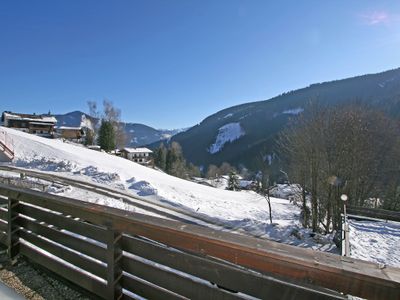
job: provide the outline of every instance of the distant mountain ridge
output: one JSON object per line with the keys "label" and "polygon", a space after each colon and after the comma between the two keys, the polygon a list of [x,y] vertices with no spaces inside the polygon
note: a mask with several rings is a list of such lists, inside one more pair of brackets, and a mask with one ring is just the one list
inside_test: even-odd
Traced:
{"label": "distant mountain ridge", "polygon": [[[173,136],[170,140],[178,142],[182,147],[185,158],[194,164],[206,167],[210,164],[220,165],[222,162],[226,161],[237,166],[242,164],[249,168],[256,168],[257,161],[262,153],[264,158],[271,157],[277,134],[288,122],[291,117],[305,110],[310,100],[324,104],[339,104],[354,101],[360,101],[387,111],[391,116],[400,117],[400,69],[394,69],[383,73],[365,75],[356,77],[328,82],[313,84],[308,87],[285,93],[267,100],[242,104],[222,110],[206,118],[199,124],[186,131]],[[160,143],[154,143],[151,147],[155,147]]]}
{"label": "distant mountain ridge", "polygon": [[[135,123],[126,123],[122,122],[125,131],[126,137],[126,147],[137,147],[157,142],[171,138],[171,137],[185,129],[164,130],[166,129],[155,129],[149,126],[143,124]],[[72,127],[79,127],[86,124],[90,128],[94,118],[83,112],[79,111],[74,111],[69,113],[63,114],[59,114],[55,115],[57,121],[57,126]]]}

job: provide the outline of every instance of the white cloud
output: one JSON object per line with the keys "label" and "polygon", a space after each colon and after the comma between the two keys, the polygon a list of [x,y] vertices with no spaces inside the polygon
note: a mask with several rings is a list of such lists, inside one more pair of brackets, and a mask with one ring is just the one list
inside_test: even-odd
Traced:
{"label": "white cloud", "polygon": [[396,22],[400,21],[400,15],[398,14],[389,13],[389,12],[381,10],[381,11],[376,10],[374,11],[366,12],[359,15],[365,25],[374,26],[383,24],[387,25]]}

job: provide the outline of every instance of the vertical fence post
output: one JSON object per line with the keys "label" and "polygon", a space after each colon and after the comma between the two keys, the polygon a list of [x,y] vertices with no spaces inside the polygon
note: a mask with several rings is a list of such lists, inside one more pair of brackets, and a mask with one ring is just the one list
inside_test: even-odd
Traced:
{"label": "vertical fence post", "polygon": [[18,216],[18,207],[19,201],[15,199],[9,198],[8,199],[8,214],[7,219],[8,223],[7,236],[8,254],[8,258],[12,261],[19,252],[19,246],[18,227],[16,221],[16,220]]}
{"label": "vertical fence post", "polygon": [[122,289],[120,281],[122,277],[122,268],[121,264],[122,256],[122,234],[112,229],[108,229],[107,234],[108,238],[107,239],[107,292],[108,294],[107,299],[115,299],[117,300],[123,298]]}

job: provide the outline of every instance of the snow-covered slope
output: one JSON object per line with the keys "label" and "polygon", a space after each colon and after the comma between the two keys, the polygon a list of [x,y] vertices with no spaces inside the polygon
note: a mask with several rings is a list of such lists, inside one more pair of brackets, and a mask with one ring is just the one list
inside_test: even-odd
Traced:
{"label": "snow-covered slope", "polygon": [[[300,212],[298,208],[287,200],[272,198],[273,216],[274,225],[269,224],[269,214],[267,202],[264,198],[253,192],[236,192],[218,189],[183,180],[121,158],[57,140],[46,139],[5,128],[9,135],[13,138],[15,147],[15,158],[12,164],[16,166],[34,169],[49,172],[56,172],[66,176],[73,176],[83,180],[93,181],[129,191],[133,194],[148,198],[153,201],[167,204],[199,214],[226,224],[230,227],[240,228],[252,234],[269,238],[296,245],[331,251],[335,248],[330,240],[321,237],[317,240],[309,235],[308,231],[300,228],[299,217]],[[104,204],[121,208],[120,204],[112,201],[103,201]],[[88,200],[83,196],[81,200]]]}
{"label": "snow-covered slope", "polygon": [[245,133],[241,126],[239,122],[234,122],[236,123],[229,123],[223,126],[218,130],[218,134],[215,141],[209,148],[209,153],[214,154],[218,152],[223,148],[226,143],[235,141],[245,134]]}
{"label": "snow-covered slope", "polygon": [[[288,200],[272,198],[272,207],[273,225],[269,224],[269,212],[266,200],[256,193],[247,191],[236,192],[219,189],[183,180],[112,155],[87,149],[81,146],[43,138],[6,128],[2,128],[13,138],[15,151],[15,158],[13,162],[7,164],[49,172],[54,172],[88,181],[92,181],[128,191],[135,195],[145,197],[155,202],[160,202],[189,211],[223,223],[230,227],[240,228],[251,234],[299,246],[335,252],[336,249],[331,240],[331,236],[311,235],[309,230],[301,228],[299,220],[300,210]],[[351,241],[351,256],[353,257],[400,267],[400,246],[399,223],[359,222],[351,221],[350,237]],[[134,210],[141,213],[145,212],[125,205],[114,199],[100,199],[81,192],[76,192],[71,188],[65,191],[63,195],[77,198],[123,209]]]}

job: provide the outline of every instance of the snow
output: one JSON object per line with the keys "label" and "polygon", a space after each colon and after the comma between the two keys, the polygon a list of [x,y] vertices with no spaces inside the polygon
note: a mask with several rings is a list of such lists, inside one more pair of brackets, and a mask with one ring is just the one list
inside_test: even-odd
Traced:
{"label": "snow", "polygon": [[349,220],[350,234],[350,256],[356,258],[373,262],[380,264],[390,265],[395,267],[400,268],[400,223],[394,222],[387,222],[361,221]]}
{"label": "snow", "polygon": [[[8,128],[3,129],[14,139],[15,157],[14,162],[2,164],[34,169],[86,181],[90,181],[146,198],[156,204],[160,203],[182,209],[212,221],[224,224],[235,232],[239,230],[253,235],[303,247],[338,253],[332,241],[332,235],[311,234],[310,229],[303,229],[300,223],[300,209],[290,200],[271,197],[273,225],[269,223],[268,200],[252,191],[235,192],[222,189],[226,186],[225,180],[215,180],[214,184],[221,188],[216,188],[180,179],[116,156],[52,139],[47,139]],[[400,224],[393,222],[350,221],[351,256],[358,258],[400,267]],[[77,187],[51,187],[54,193],[121,209],[153,215],[119,199],[109,198],[93,192],[79,190]],[[280,185],[274,195],[279,197],[290,196],[296,186]],[[241,129],[237,122],[227,128]]]}
{"label": "snow", "polygon": [[16,114],[4,112],[4,117],[8,118],[9,119],[19,120],[32,121],[40,121],[50,123],[57,123],[57,119],[56,118],[52,116],[38,115],[37,116],[31,115],[32,117]]}
{"label": "snow", "polygon": [[304,109],[300,107],[299,108],[289,109],[282,112],[282,114],[286,114],[297,115],[304,111]]}
{"label": "snow", "polygon": [[385,88],[387,84],[396,80],[398,76],[395,76],[391,78],[384,81],[380,83],[378,83],[378,86],[381,88]]}
{"label": "snow", "polygon": [[218,152],[223,148],[226,143],[235,141],[245,134],[245,133],[240,124],[240,123],[236,122],[234,123],[229,123],[225,125],[218,129],[218,132],[215,143],[214,143],[209,147],[208,151],[210,154],[214,154]]}
{"label": "snow", "polygon": [[140,148],[132,148],[126,147],[122,149],[129,153],[151,153],[154,152],[149,149],[144,147]]}
{"label": "snow", "polygon": [[80,127],[70,127],[64,126],[60,126],[58,127],[57,128],[57,129],[64,130],[79,130],[82,128]]}
{"label": "snow", "polygon": [[83,128],[88,128],[92,130],[93,130],[93,125],[90,119],[88,117],[87,119],[85,114],[82,114],[81,118],[80,127]]}
{"label": "snow", "polygon": [[[329,238],[317,237],[311,237],[308,229],[302,229],[299,221],[300,209],[287,200],[271,198],[274,224],[269,224],[269,212],[266,199],[252,191],[235,192],[203,185],[174,177],[150,168],[145,167],[123,158],[66,143],[59,140],[43,138],[10,129],[4,128],[14,141],[16,157],[11,165],[38,170],[78,179],[84,181],[91,181],[128,192],[135,195],[143,197],[154,202],[179,208],[225,225],[235,231],[240,230],[250,234],[296,245],[329,251],[335,251],[335,247]],[[75,188],[64,188],[58,190],[57,195],[72,196],[77,199],[142,213],[146,213],[120,200],[109,198],[86,191],[82,192]]]}
{"label": "snow", "polygon": [[234,114],[230,113],[228,114],[223,117],[224,119],[232,117],[233,115]]}

